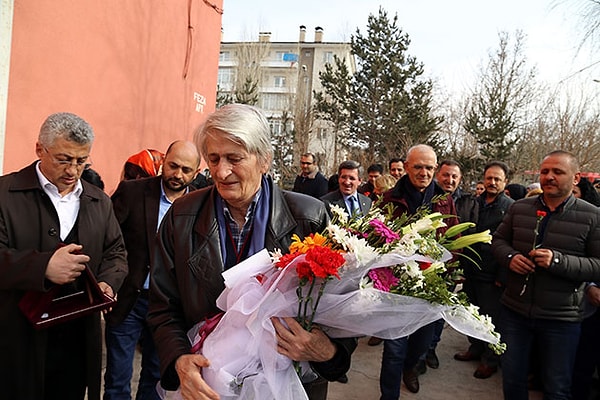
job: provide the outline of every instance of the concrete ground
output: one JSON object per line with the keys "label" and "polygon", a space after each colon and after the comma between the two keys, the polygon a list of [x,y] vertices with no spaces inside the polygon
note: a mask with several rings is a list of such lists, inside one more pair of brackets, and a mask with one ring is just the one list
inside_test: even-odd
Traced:
{"label": "concrete ground", "polygon": [[[468,346],[468,342],[465,336],[446,326],[436,352],[440,361],[440,366],[437,370],[428,368],[427,372],[419,377],[420,390],[417,394],[409,392],[402,383],[401,390],[401,398],[419,400],[503,400],[501,382],[501,371],[484,380],[473,378],[473,373],[477,366],[477,362],[462,362],[454,360],[453,356],[456,352],[466,350]],[[351,369],[348,375],[349,380],[348,384],[334,383],[330,385],[328,400],[357,400],[361,399],[377,400],[380,394],[379,389],[379,377],[383,345],[372,347],[367,345],[368,338],[362,338],[354,355]],[[541,400],[543,395],[539,392],[530,392],[530,400]]]}
{"label": "concrete ground", "polygon": [[[426,373],[420,376],[420,392],[415,394],[410,392],[402,385],[401,398],[417,400],[503,400],[501,384],[501,370],[490,378],[483,380],[474,378],[472,374],[477,366],[477,362],[462,362],[454,360],[453,356],[456,352],[464,350],[468,347],[468,342],[465,336],[446,326],[442,335],[442,340],[438,346],[437,353],[441,366],[437,369],[428,369]],[[353,356],[352,367],[348,374],[349,382],[345,384],[335,382],[330,384],[328,400],[377,400],[379,396],[379,374],[383,345],[372,347],[367,345],[367,338],[360,338],[358,347]],[[137,386],[140,362],[138,353],[135,364],[136,369],[132,386],[134,393]],[[530,400],[542,400],[542,393],[530,391]]]}

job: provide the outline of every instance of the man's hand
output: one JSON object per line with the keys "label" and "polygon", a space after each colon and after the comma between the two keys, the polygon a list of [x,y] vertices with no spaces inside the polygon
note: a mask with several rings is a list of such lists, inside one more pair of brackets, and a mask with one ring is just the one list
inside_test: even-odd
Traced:
{"label": "man's hand", "polygon": [[587,287],[586,293],[587,299],[590,303],[591,304],[596,307],[600,307],[600,287],[594,286],[595,285],[591,285]]}
{"label": "man's hand", "polygon": [[81,273],[85,268],[85,263],[89,262],[90,257],[84,254],[78,254],[78,252],[82,250],[83,246],[74,244],[69,244],[56,250],[50,259],[47,266],[45,275],[47,279],[54,283],[61,285],[75,281],[75,279],[81,275]]}
{"label": "man's hand", "polygon": [[509,269],[516,273],[524,275],[535,271],[535,265],[530,259],[526,257],[521,254],[515,254],[512,258],[509,264]]}
{"label": "man's hand", "polygon": [[530,251],[529,255],[535,264],[540,267],[545,268],[549,268],[552,262],[553,256],[553,252],[549,249],[540,248]]}
{"label": "man's hand", "polygon": [[327,361],[333,358],[337,349],[335,345],[321,330],[318,326],[314,326],[310,332],[306,331],[294,318],[287,317],[282,319],[289,328],[285,327],[277,317],[270,318],[276,331],[277,343],[277,351],[281,354],[295,361],[309,361],[322,362]]}
{"label": "man's hand", "polygon": [[98,282],[98,285],[102,292],[103,293],[108,296],[112,298],[115,298],[114,292],[111,286],[109,285],[105,282]]}
{"label": "man's hand", "polygon": [[218,394],[208,386],[201,376],[200,369],[210,365],[209,361],[202,355],[190,354],[180,356],[175,363],[175,368],[180,380],[180,389],[181,395],[184,400],[219,400],[220,398]]}
{"label": "man's hand", "polygon": [[[105,282],[98,282],[98,286],[104,295],[108,296],[116,300],[116,296],[111,286]],[[104,312],[102,313],[106,314],[111,311],[112,311],[112,307],[109,308],[102,311]]]}

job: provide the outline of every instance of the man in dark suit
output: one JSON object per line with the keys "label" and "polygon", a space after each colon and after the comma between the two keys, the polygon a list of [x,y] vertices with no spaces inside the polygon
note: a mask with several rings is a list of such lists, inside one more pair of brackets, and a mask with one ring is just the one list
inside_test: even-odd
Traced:
{"label": "man in dark suit", "polygon": [[372,202],[370,198],[362,194],[357,192],[357,190],[361,183],[359,170],[361,165],[353,160],[348,160],[341,163],[338,168],[338,175],[339,189],[322,196],[321,200],[326,204],[328,212],[331,217],[331,206],[336,205],[347,210],[348,214],[351,215],[358,213],[365,215],[369,212]]}
{"label": "man in dark suit", "polygon": [[146,322],[148,303],[150,256],[156,233],[162,218],[175,200],[188,192],[195,177],[199,170],[200,157],[194,144],[186,141],[176,141],[170,145],[166,153],[162,169],[162,175],[143,179],[122,181],[112,197],[115,213],[121,227],[128,254],[129,274],[118,294],[118,303],[106,317],[107,322],[105,335],[107,351],[107,359],[104,400],[131,397],[131,389],[130,384],[133,371],[133,359],[138,340],[142,351],[142,367],[136,400],[160,399],[155,389],[160,377],[159,362],[151,335]]}
{"label": "man in dark suit", "polygon": [[98,188],[80,179],[83,171],[91,166],[89,155],[94,139],[93,129],[85,120],[71,113],[57,113],[49,116],[41,126],[35,149],[39,159],[19,171],[0,177],[0,329],[2,336],[0,343],[0,377],[1,397],[5,399],[100,399],[102,341],[101,336],[101,321],[99,312],[38,330],[33,327],[18,305],[25,293],[54,291],[58,289],[65,294],[80,290],[85,284],[80,277],[87,266],[95,277],[103,293],[112,296],[118,291],[127,273],[126,253],[123,239],[108,196]]}

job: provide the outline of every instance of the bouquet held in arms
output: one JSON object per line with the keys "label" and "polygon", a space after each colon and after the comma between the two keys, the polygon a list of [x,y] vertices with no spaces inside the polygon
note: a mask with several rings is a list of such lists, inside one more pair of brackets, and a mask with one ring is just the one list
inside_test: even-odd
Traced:
{"label": "bouquet held in arms", "polygon": [[316,323],[330,338],[353,337],[367,335],[393,339],[408,335],[431,322],[443,317],[455,330],[488,342],[499,354],[505,348],[489,317],[478,314],[478,308],[469,304],[464,295],[452,292],[458,270],[454,269],[453,252],[477,242],[491,242],[490,232],[459,236],[474,224],[464,223],[449,228],[444,235],[437,237],[436,230],[444,225],[444,215],[421,210],[414,215],[393,219],[393,208],[373,209],[365,216],[349,217],[341,207],[332,206],[333,219],[325,232],[315,233],[303,239],[295,236],[287,254],[277,251],[270,255],[265,249],[223,273],[226,288],[217,300],[217,305],[225,313],[208,336],[206,327],[213,324],[198,323],[188,334],[196,352],[202,353],[212,364],[202,370],[203,379],[224,399],[262,399],[285,400],[308,399],[301,384],[317,377],[307,362],[297,363],[277,353],[275,331],[269,318],[294,316],[305,329],[310,330]]}

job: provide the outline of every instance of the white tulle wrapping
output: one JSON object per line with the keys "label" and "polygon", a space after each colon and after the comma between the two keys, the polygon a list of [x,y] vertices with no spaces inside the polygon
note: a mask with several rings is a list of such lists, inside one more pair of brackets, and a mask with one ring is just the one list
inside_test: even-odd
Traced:
{"label": "white tulle wrapping", "polygon": [[[224,399],[291,400],[308,399],[291,361],[277,353],[274,329],[270,321],[270,317],[296,316],[298,299],[296,293],[298,282],[294,264],[305,256],[300,256],[280,273],[273,267],[268,252],[264,250],[224,273],[226,288],[217,300],[217,305],[226,312],[215,329],[204,342],[202,354],[210,360],[211,366],[202,370],[203,379]],[[403,263],[409,260],[432,261],[420,255],[405,257],[394,254],[387,254],[378,258],[368,266],[359,265],[352,254],[346,254],[346,264],[340,271],[340,280],[335,279],[329,282],[318,306],[315,320],[330,337],[350,337],[367,335],[390,339],[406,336],[423,326],[440,318],[444,319],[455,329],[467,335],[493,343],[499,342],[481,322],[463,307],[453,307],[433,304],[421,299],[382,292],[373,288],[359,288],[360,282],[369,269]],[[197,330],[196,326],[189,334],[193,344]],[[257,274],[265,275],[262,284],[255,278]],[[301,370],[311,372],[306,363]]]}

